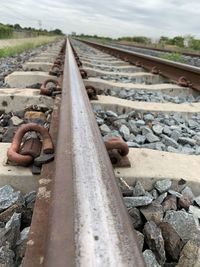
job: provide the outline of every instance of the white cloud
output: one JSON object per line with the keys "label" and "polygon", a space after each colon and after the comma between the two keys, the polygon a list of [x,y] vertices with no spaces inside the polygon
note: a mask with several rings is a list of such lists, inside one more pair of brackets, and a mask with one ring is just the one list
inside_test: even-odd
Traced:
{"label": "white cloud", "polygon": [[120,36],[141,35],[152,37],[157,37],[162,35],[166,36],[170,36],[191,34],[200,37],[198,22],[199,24],[200,2],[197,0],[168,0],[142,0],[138,1],[130,0],[103,0],[99,1],[87,0],[42,0],[35,2],[35,0],[1,0],[0,7],[0,21],[13,24],[18,23],[23,26],[38,27],[39,19],[42,23],[43,28],[51,29],[52,28],[60,28],[66,33],[73,31],[80,33],[104,35],[116,37]]}

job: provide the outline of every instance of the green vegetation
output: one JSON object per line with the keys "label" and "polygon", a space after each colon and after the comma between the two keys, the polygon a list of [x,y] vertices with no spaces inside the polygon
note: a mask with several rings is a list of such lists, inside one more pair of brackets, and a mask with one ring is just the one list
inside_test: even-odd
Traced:
{"label": "green vegetation", "polygon": [[59,35],[63,35],[62,31],[60,29],[56,29],[49,31],[48,31],[45,29],[37,29],[30,27],[21,27],[20,24],[15,24],[13,25],[9,24],[3,25],[5,24],[0,23],[0,39],[9,38],[13,38],[13,35],[17,34],[15,33],[20,33],[24,34],[24,36],[28,37],[47,36]]}
{"label": "green vegetation", "polygon": [[13,29],[8,26],[4,25],[0,23],[0,38],[7,38],[11,37],[13,33]]}
{"label": "green vegetation", "polygon": [[169,60],[179,62],[184,63],[184,60],[181,54],[176,52],[172,52],[174,53],[166,53],[159,56],[160,58]]}
{"label": "green vegetation", "polygon": [[126,41],[139,43],[144,44],[151,44],[151,39],[143,36],[137,36],[133,37],[123,37],[116,39],[119,41]]}
{"label": "green vegetation", "polygon": [[61,37],[57,36],[53,36],[51,37],[47,36],[45,37],[31,38],[27,38],[26,37],[27,41],[21,44],[11,46],[3,48],[0,48],[0,58],[4,57],[13,56],[28,50],[30,50],[32,49],[48,43],[51,42],[58,40]]}
{"label": "green vegetation", "polygon": [[[93,39],[98,41],[102,43],[108,43],[112,41],[121,43],[122,44],[139,44],[142,46],[146,47],[159,48],[163,48],[180,52],[190,52],[194,51],[195,52],[199,50],[200,50],[200,39],[198,39],[191,35],[183,36],[176,36],[172,38],[164,36],[161,36],[157,42],[153,43],[151,39],[144,36],[139,36],[114,38],[101,36],[94,35],[90,35],[80,34],[82,35],[77,35],[77,37],[85,39]],[[177,54],[173,54],[173,58],[178,58]]]}

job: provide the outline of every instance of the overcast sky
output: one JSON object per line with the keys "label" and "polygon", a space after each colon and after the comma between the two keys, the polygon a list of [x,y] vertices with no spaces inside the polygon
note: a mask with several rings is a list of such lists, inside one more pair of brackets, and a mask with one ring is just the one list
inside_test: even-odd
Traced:
{"label": "overcast sky", "polygon": [[142,35],[150,37],[168,36],[185,35],[190,34],[200,38],[200,0],[109,0],[100,0],[96,1],[90,0],[6,0],[0,0],[0,22],[14,24],[18,23],[24,27],[38,27],[40,20],[43,28],[50,29],[60,28],[63,32],[68,33],[74,31],[78,33],[93,34],[116,37],[123,36],[131,36]]}

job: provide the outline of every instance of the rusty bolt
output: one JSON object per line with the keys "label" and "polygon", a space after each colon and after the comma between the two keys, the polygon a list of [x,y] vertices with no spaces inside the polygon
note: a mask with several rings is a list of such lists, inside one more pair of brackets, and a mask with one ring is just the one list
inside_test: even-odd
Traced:
{"label": "rusty bolt", "polygon": [[42,137],[42,149],[43,153],[48,154],[50,154],[54,152],[54,148],[52,140],[50,135],[47,129],[40,125],[38,125],[34,123],[29,123],[31,124],[25,124],[20,127],[16,132],[13,138],[12,144],[11,145],[7,152],[7,156],[9,160],[23,166],[25,166],[31,163],[33,159],[33,157],[29,155],[23,155],[19,154],[21,144],[23,136],[28,132],[30,131],[34,131],[39,132]]}
{"label": "rusty bolt", "polygon": [[[40,90],[40,94],[43,95],[50,95],[54,92],[53,91],[57,90],[55,91],[61,91],[61,89],[60,85],[58,81],[53,79],[48,79],[44,81],[41,86]],[[48,82],[49,83],[53,83],[55,86],[56,87],[55,90],[53,90],[47,87]]]}
{"label": "rusty bolt", "polygon": [[158,66],[154,66],[153,68],[152,66],[151,73],[154,74],[159,74],[160,72],[158,68],[156,67]]}
{"label": "rusty bolt", "polygon": [[97,93],[96,87],[95,89],[93,86],[87,86],[85,87],[87,92],[87,93],[90,100],[98,100]]}
{"label": "rusty bolt", "polygon": [[188,87],[192,85],[191,84],[189,80],[187,80],[187,78],[183,76],[181,76],[178,80],[177,84],[180,86],[184,87]]}
{"label": "rusty bolt", "polygon": [[87,73],[84,69],[80,69],[80,73],[82,78],[85,79],[89,78],[88,77]]}
{"label": "rusty bolt", "polygon": [[120,167],[130,167],[130,162],[127,156],[129,149],[128,145],[120,138],[118,137],[113,137],[104,143],[108,152],[108,154],[113,165]]}

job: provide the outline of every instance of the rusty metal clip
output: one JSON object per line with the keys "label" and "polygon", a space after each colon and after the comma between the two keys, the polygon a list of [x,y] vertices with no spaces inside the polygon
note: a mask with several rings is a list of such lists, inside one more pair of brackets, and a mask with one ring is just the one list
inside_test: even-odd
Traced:
{"label": "rusty metal clip", "polygon": [[142,67],[143,65],[141,61],[136,61],[135,65],[138,67]]}
{"label": "rusty metal clip", "polygon": [[113,137],[106,141],[105,140],[105,145],[109,155],[110,159],[112,163],[115,167],[130,167],[130,162],[127,156],[129,149],[128,145],[119,137]]}
{"label": "rusty metal clip", "polygon": [[178,84],[180,86],[184,87],[188,87],[192,86],[191,82],[189,80],[188,81],[186,77],[182,76],[178,79],[177,85]]}
{"label": "rusty metal clip", "polygon": [[[45,80],[42,84],[40,88],[40,94],[43,95],[53,95],[51,94],[55,91],[61,91],[61,89],[60,85],[58,81],[53,79],[49,79]],[[50,88],[47,87],[48,83],[53,83],[54,85],[54,87],[50,87]]]}
{"label": "rusty metal clip", "polygon": [[88,98],[91,100],[98,100],[97,93],[97,91],[95,87],[89,85],[85,87],[88,95]]}
{"label": "rusty metal clip", "polygon": [[84,69],[80,69],[80,73],[82,78],[85,79],[89,78],[88,77],[87,73]]}
{"label": "rusty metal clip", "polygon": [[62,73],[61,66],[57,64],[53,64],[53,67],[52,65],[50,72],[49,70],[49,75],[60,76]]}
{"label": "rusty metal clip", "polygon": [[25,166],[29,164],[33,161],[33,157],[30,155],[22,155],[19,153],[22,140],[26,132],[33,131],[39,132],[42,138],[42,152],[46,154],[51,154],[54,152],[54,148],[52,140],[50,135],[47,129],[42,126],[32,123],[29,124],[25,124],[20,127],[16,132],[13,138],[12,144],[11,145],[7,152],[7,156],[9,161],[16,163],[22,166]]}
{"label": "rusty metal clip", "polygon": [[151,72],[153,74],[160,74],[160,72],[157,66],[153,66],[155,67],[152,67]]}

